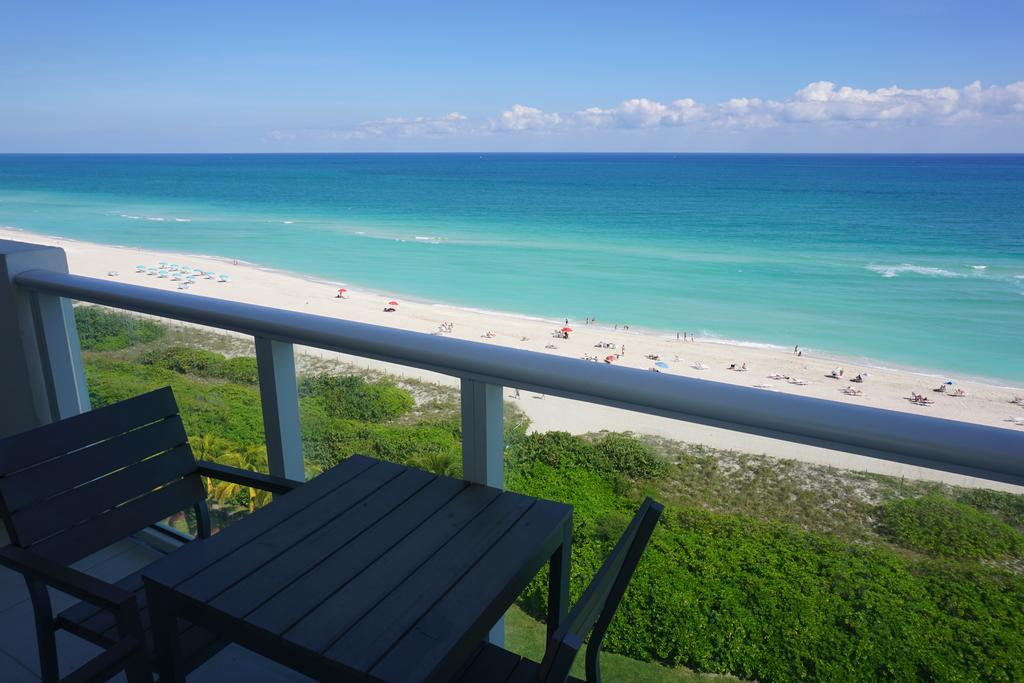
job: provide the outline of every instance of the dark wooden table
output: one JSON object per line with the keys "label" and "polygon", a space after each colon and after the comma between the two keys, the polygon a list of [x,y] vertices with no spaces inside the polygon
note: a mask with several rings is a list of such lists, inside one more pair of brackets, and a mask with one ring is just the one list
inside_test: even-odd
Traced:
{"label": "dark wooden table", "polygon": [[163,681],[180,681],[176,617],[188,620],[317,679],[403,681],[444,680],[459,669],[538,571],[550,560],[548,633],[567,613],[571,507],[355,455],[308,483],[208,539],[194,541],[143,571]]}

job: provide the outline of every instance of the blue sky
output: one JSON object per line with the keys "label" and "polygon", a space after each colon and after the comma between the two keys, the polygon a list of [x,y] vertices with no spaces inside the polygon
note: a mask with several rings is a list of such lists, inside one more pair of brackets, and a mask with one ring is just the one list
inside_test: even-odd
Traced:
{"label": "blue sky", "polygon": [[0,152],[61,151],[429,151],[433,150],[842,151],[1024,151],[1024,2],[714,2],[544,3],[150,2],[13,2],[0,6]]}

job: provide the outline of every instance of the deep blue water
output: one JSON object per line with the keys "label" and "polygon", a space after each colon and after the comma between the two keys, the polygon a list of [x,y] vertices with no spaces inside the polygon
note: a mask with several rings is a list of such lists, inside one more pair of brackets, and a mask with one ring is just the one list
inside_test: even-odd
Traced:
{"label": "deep blue water", "polygon": [[585,316],[673,333],[683,330],[725,339],[809,348],[886,363],[1016,381],[1024,379],[1024,155],[737,155],[419,154],[393,155],[0,155],[0,224],[90,241],[220,255],[421,299],[556,318]]}

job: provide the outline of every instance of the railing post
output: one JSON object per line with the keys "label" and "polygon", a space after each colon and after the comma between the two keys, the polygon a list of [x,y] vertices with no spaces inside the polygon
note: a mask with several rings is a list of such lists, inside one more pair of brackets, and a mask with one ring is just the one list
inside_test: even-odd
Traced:
{"label": "railing post", "polygon": [[269,469],[270,474],[299,481],[305,481],[305,474],[299,417],[297,389],[293,344],[255,337],[255,347],[258,366],[259,382]]}
{"label": "railing post", "polygon": [[0,320],[5,322],[0,334],[0,375],[4,389],[0,394],[0,437],[20,432],[89,409],[88,396],[81,368],[81,358],[70,303],[62,298],[48,295],[38,298],[14,283],[15,276],[25,271],[39,269],[68,273],[66,254],[60,248],[0,239]]}
{"label": "railing post", "polygon": [[[503,393],[503,386],[462,378],[461,383],[461,413],[463,476],[468,481],[499,488],[504,488]],[[487,635],[490,643],[500,646],[504,645],[504,619],[500,619]]]}
{"label": "railing post", "polygon": [[90,410],[90,403],[72,302],[66,298],[42,293],[32,293],[31,298],[37,337],[51,409],[54,419],[63,419]]}

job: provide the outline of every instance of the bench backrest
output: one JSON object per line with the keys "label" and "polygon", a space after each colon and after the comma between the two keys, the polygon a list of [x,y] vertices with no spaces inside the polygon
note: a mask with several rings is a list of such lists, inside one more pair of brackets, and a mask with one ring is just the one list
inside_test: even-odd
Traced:
{"label": "bench backrest", "polygon": [[71,563],[155,523],[195,505],[205,505],[205,492],[171,389],[167,387],[0,440],[0,511],[12,543],[64,564]]}
{"label": "bench backrest", "polygon": [[603,638],[662,513],[663,505],[647,497],[612,551],[582,596],[550,639],[539,673],[539,680],[549,682],[561,682],[567,679],[576,656],[590,634],[586,652],[587,682],[600,683],[599,652]]}

